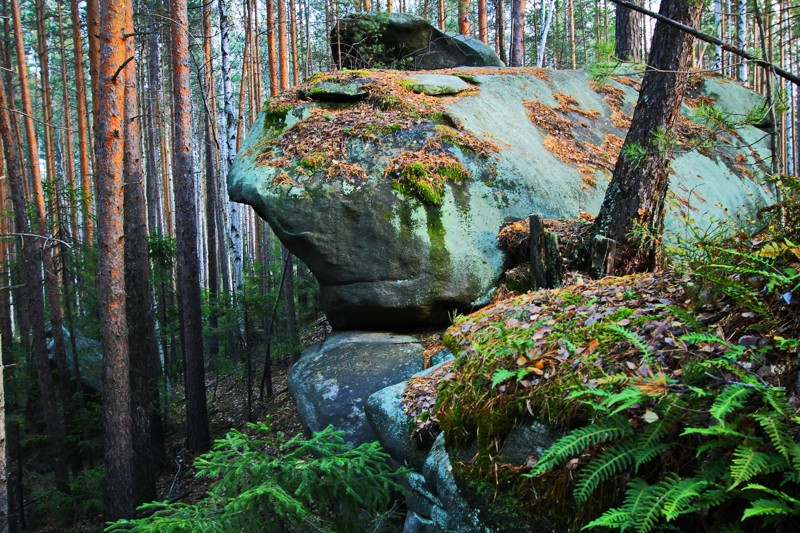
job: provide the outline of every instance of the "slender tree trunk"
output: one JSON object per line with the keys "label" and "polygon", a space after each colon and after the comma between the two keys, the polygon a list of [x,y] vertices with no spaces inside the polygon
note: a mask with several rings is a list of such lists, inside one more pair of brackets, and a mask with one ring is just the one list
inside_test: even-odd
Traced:
{"label": "slender tree trunk", "polygon": [[487,45],[488,43],[488,20],[487,11],[486,0],[478,0],[478,38]]}
{"label": "slender tree trunk", "polygon": [[537,52],[537,61],[536,66],[540,68],[544,67],[544,62],[546,49],[547,39],[551,25],[555,9],[554,0],[544,0],[542,14],[543,12],[540,37]]}
{"label": "slender tree trunk", "polygon": [[511,50],[510,63],[512,67],[519,67],[524,65],[524,39],[525,11],[526,5],[525,0],[512,0],[511,29]]}
{"label": "slender tree trunk", "polygon": [[437,12],[438,26],[442,31],[446,31],[446,17],[445,4],[445,0],[437,0]]}
{"label": "slender tree trunk", "polygon": [[[293,85],[296,86],[300,84],[300,71],[299,64],[298,41],[297,19],[295,1],[289,1],[289,10],[291,30],[290,32],[291,38]],[[368,11],[372,8],[365,5],[364,11]]]}
{"label": "slender tree trunk", "polygon": [[172,38],[171,69],[173,77],[173,100],[174,116],[173,181],[176,212],[177,269],[186,383],[188,446],[192,451],[205,451],[210,444],[205,388],[198,252],[197,247],[197,233],[192,135],[190,71],[189,67],[188,12],[186,0],[171,0]]}
{"label": "slender tree trunk", "polygon": [[495,48],[501,61],[507,64],[508,62],[506,42],[505,29],[504,0],[496,0],[495,7],[495,44]]}
{"label": "slender tree trunk", "polygon": [[214,112],[216,105],[214,73],[212,60],[211,11],[210,3],[205,3],[202,8],[204,65],[204,79],[206,91],[205,136],[205,162],[206,184],[206,228],[208,248],[208,277],[209,299],[212,309],[208,319],[212,333],[209,339],[209,354],[214,361],[219,356],[218,317],[217,309],[219,296],[219,284],[216,215],[217,216],[218,191],[217,164],[216,156],[218,152],[214,127],[216,122]]}
{"label": "slender tree trunk", "polygon": [[[48,242],[42,246],[42,260],[45,278],[45,291],[49,306],[51,326],[54,342],[56,363],[58,372],[61,395],[61,399],[64,409],[68,409],[69,402],[66,348],[63,332],[63,316],[60,299],[57,273],[53,257],[53,247]],[[23,111],[25,115],[25,126],[31,162],[39,162],[39,154],[31,100],[19,5],[18,0],[12,0],[11,4],[17,56],[17,63],[20,81]],[[39,164],[31,164],[31,175],[33,198],[37,216],[37,231],[44,238],[50,235],[46,217],[45,197]]]}
{"label": "slender tree trunk", "polygon": [[[76,181],[73,151],[73,139],[72,114],[69,95],[68,70],[66,56],[66,49],[64,37],[62,10],[60,2],[58,8],[58,27],[61,62],[62,85],[63,89],[64,123],[64,160],[69,193],[68,198],[76,198],[76,194],[79,190],[79,186]],[[72,240],[77,240],[79,232],[78,223],[78,211],[71,199],[68,208]]]}
{"label": "slender tree trunk", "polygon": [[86,0],[86,13],[87,29],[86,27],[88,46],[90,71],[92,102],[92,131],[96,135],[98,124],[98,107],[99,57],[100,53],[98,0]]}
{"label": "slender tree trunk", "polygon": [[77,122],[78,126],[79,164],[81,187],[81,205],[83,236],[83,244],[91,245],[94,238],[93,204],[92,200],[91,177],[89,167],[89,137],[87,124],[86,85],[84,74],[80,18],[78,6],[79,0],[71,0],[71,13],[72,33],[74,48],[75,77]]}
{"label": "slender tree trunk", "polygon": [[[737,47],[745,50],[747,42],[747,4],[746,0],[739,0],[738,5]],[[747,84],[748,80],[748,70],[746,61],[740,58],[739,60],[738,73],[738,80],[740,83]]]}
{"label": "slender tree trunk", "polygon": [[[279,91],[278,70],[278,66],[275,31],[276,26],[273,0],[267,0],[266,12],[267,20],[267,47],[269,68],[270,88],[270,95],[273,96],[277,95]],[[307,45],[310,47],[310,43]]]}
{"label": "slender tree trunk", "polygon": [[[669,146],[658,140],[670,135],[674,129],[688,80],[693,37],[659,21],[656,25],[648,65],[641,87],[631,126],[625,140],[625,146],[637,146],[649,152],[642,160],[628,156],[624,146],[616,165],[599,214],[591,230],[596,243],[613,244],[614,252],[602,258],[595,254],[594,273],[612,273],[618,275],[655,269],[658,265],[660,250],[648,243],[644,243],[630,237],[631,231],[637,226],[647,227],[652,235],[660,236],[663,231],[666,192],[668,187],[669,165],[672,154]],[[692,27],[696,27],[701,13],[702,3],[691,0],[663,0],[659,14]],[[595,247],[595,253],[603,247]]]}
{"label": "slender tree trunk", "polygon": [[286,0],[278,0],[278,8],[277,12],[278,22],[278,41],[279,73],[280,73],[279,86],[281,91],[287,90],[289,85],[288,76],[288,60],[287,23]]}

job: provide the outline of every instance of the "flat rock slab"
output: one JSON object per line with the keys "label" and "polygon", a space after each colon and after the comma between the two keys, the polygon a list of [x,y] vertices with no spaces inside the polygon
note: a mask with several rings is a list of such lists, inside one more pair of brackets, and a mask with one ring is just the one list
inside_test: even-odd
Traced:
{"label": "flat rock slab", "polygon": [[362,78],[350,81],[342,82],[322,81],[312,86],[309,90],[305,92],[306,96],[316,101],[331,102],[356,102],[366,97],[368,93],[364,87],[370,80],[366,78]]}
{"label": "flat rock slab", "polygon": [[457,94],[470,89],[470,85],[465,81],[457,76],[437,74],[424,74],[408,78],[409,87],[415,92],[433,96]]}
{"label": "flat rock slab", "polygon": [[290,372],[288,381],[289,391],[296,404],[302,424],[314,433],[331,425],[346,433],[345,440],[353,446],[376,440],[376,436],[366,420],[364,409],[369,396],[422,370],[423,362],[423,346],[415,337],[390,333],[349,331],[332,333],[325,341],[315,344],[306,350]]}

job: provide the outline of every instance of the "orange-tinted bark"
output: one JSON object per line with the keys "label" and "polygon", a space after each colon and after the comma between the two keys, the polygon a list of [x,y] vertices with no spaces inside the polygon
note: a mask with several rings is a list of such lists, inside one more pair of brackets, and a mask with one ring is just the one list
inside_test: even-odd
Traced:
{"label": "orange-tinted bark", "polygon": [[488,44],[488,20],[486,4],[486,0],[478,0],[478,11],[479,39],[486,44]]}
{"label": "orange-tinted bark", "polygon": [[271,97],[277,95],[279,91],[278,76],[278,65],[276,48],[275,29],[275,17],[273,4],[272,0],[267,0],[267,45],[269,66],[270,88]]}
{"label": "orange-tinted bark", "polygon": [[289,85],[288,66],[288,46],[287,33],[288,29],[287,24],[286,0],[278,0],[278,40],[279,62],[279,69],[280,75],[279,86],[281,91],[287,90]]}
{"label": "orange-tinted bark", "polygon": [[71,0],[71,12],[72,32],[74,47],[75,76],[77,123],[78,127],[79,165],[81,188],[81,205],[83,237],[84,244],[92,244],[94,237],[93,203],[92,199],[91,178],[89,166],[89,137],[87,121],[86,86],[83,64],[83,57],[80,21],[78,6],[78,0]]}
{"label": "orange-tinted bark", "polygon": [[[293,85],[298,86],[300,82],[299,55],[298,48],[297,17],[296,10],[296,6],[294,1],[290,1],[289,4],[291,46],[292,48],[292,63]],[[365,5],[365,11],[369,11],[371,9]]]}
{"label": "orange-tinted bark", "polygon": [[131,516],[134,511],[134,461],[130,393],[130,377],[124,267],[124,212],[123,207],[124,109],[125,73],[118,71],[126,60],[125,26],[130,5],[128,0],[100,0],[100,37],[102,53],[100,58],[96,113],[98,120],[96,151],[97,202],[102,208],[98,210],[98,236],[99,258],[98,286],[100,301],[101,335],[104,352],[104,408],[105,520]]}
{"label": "orange-tinted bark", "polygon": [[469,35],[469,0],[458,0],[458,33],[464,35]]}
{"label": "orange-tinted bark", "polygon": [[[61,5],[59,2],[58,7],[58,20],[59,40],[61,56],[61,68],[63,93],[64,119],[64,156],[66,175],[66,181],[68,185],[69,191],[77,191],[77,186],[75,174],[75,164],[73,155],[72,116],[71,104],[68,95],[69,86],[68,82],[65,40],[64,41],[63,22]],[[69,212],[70,230],[71,237],[74,241],[78,239],[78,219],[76,206],[70,204],[68,207]]]}

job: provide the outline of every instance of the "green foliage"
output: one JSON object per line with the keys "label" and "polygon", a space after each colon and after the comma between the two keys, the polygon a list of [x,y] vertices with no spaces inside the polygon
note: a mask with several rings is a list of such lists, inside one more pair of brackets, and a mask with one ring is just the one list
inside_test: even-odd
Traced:
{"label": "green foliage", "polygon": [[36,510],[38,515],[46,518],[53,525],[61,527],[73,524],[79,520],[95,516],[103,511],[104,468],[101,466],[90,469],[84,470],[76,474],[69,484],[69,494],[48,488],[42,492],[34,491],[32,499],[37,502]]}
{"label": "green foliage", "polygon": [[237,531],[299,531],[311,528],[317,531],[364,531],[370,519],[388,507],[392,491],[401,489],[396,480],[399,473],[389,468],[388,457],[377,443],[366,443],[354,449],[343,442],[342,434],[329,427],[306,440],[298,436],[290,439],[272,432],[267,423],[248,424],[255,437],[234,429],[222,439],[216,441],[213,449],[196,460],[197,477],[211,479],[208,495],[195,504],[157,502],[144,505],[140,510],[151,514],[145,518],[119,521],[108,525],[106,531],[165,532],[200,531],[218,532]]}

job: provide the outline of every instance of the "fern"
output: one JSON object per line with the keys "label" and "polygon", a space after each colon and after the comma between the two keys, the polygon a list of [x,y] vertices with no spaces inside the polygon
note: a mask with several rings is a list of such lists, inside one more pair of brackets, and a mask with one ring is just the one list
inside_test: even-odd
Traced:
{"label": "fern", "polygon": [[731,477],[733,484],[727,489],[730,490],[758,475],[770,474],[775,472],[781,470],[784,465],[780,457],[769,453],[758,451],[752,444],[748,443],[740,446],[734,451],[730,469]]}
{"label": "fern", "polygon": [[578,472],[578,479],[573,494],[578,503],[583,503],[588,500],[591,495],[598,486],[613,476],[633,466],[637,456],[640,451],[633,440],[626,440],[619,443],[614,447],[606,450]]}
{"label": "fern", "polygon": [[626,339],[639,349],[644,359],[650,364],[652,363],[650,348],[643,340],[642,338],[635,333],[623,327],[616,324],[603,324],[602,329],[613,332]]}
{"label": "fern", "polygon": [[526,476],[533,477],[541,475],[566,459],[577,455],[586,449],[611,441],[618,440],[630,434],[632,431],[626,419],[620,416],[613,416],[600,423],[576,429],[558,440],[544,452],[532,469]]}
{"label": "fern", "polygon": [[725,388],[717,397],[709,410],[710,414],[721,424],[725,424],[725,418],[736,410],[742,408],[749,396],[753,394],[754,389],[737,384],[733,384]]}
{"label": "fern", "polygon": [[796,515],[798,511],[797,508],[792,507],[781,500],[769,499],[759,499],[752,502],[750,507],[744,511],[742,518],[744,520],[755,516],[772,515]]}
{"label": "fern", "polygon": [[790,435],[788,426],[785,421],[780,419],[779,415],[773,412],[767,413],[756,413],[752,415],[769,437],[772,444],[776,451],[781,454],[788,463],[791,461],[790,456],[796,444]]}

